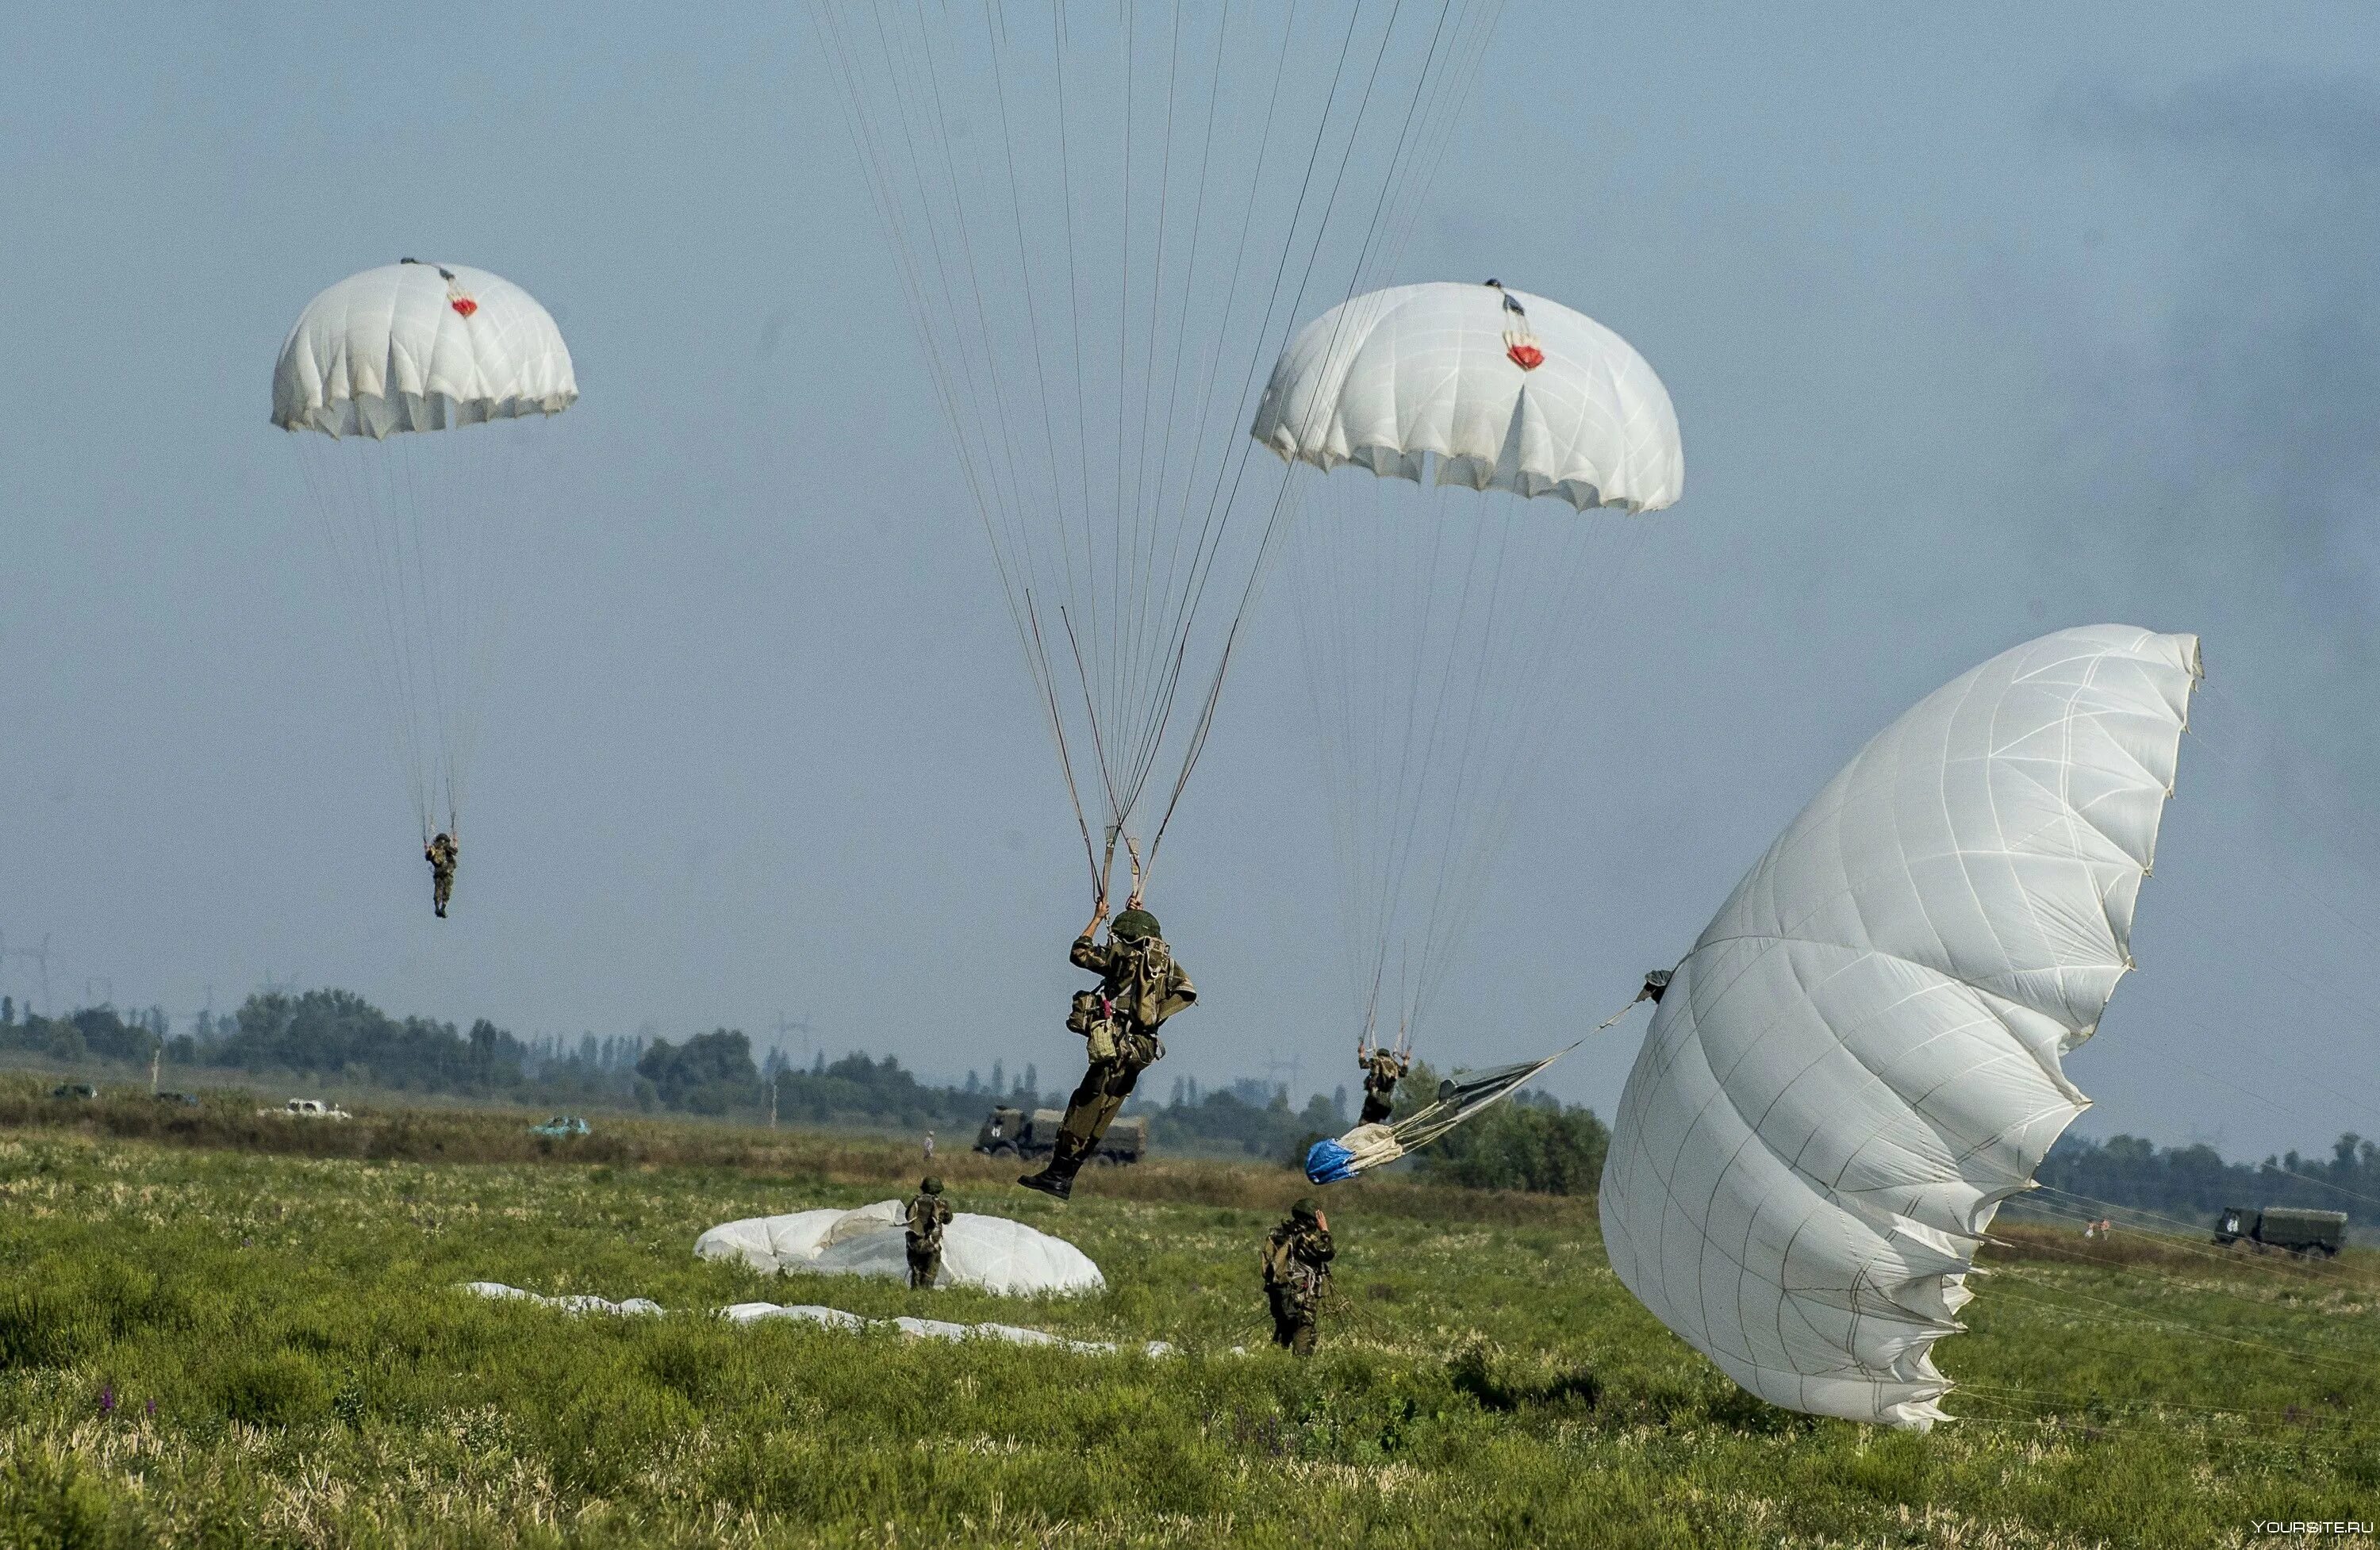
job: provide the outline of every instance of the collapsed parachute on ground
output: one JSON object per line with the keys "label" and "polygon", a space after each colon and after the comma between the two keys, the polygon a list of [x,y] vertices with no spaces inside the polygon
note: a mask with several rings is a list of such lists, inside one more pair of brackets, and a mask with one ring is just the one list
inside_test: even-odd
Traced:
{"label": "collapsed parachute on ground", "polygon": [[1509,1065],[1479,1072],[1462,1072],[1441,1083],[1433,1103],[1399,1122],[1360,1125],[1336,1140],[1324,1139],[1309,1148],[1305,1167],[1308,1180],[1318,1184],[1336,1182],[1394,1161],[1437,1139],[1487,1108],[1506,1097],[1573,1048],[1575,1044],[1543,1060]]}
{"label": "collapsed parachute on ground", "polygon": [[[730,1222],[709,1229],[696,1241],[695,1254],[709,1259],[739,1258],[758,1269],[906,1278],[905,1215],[902,1202],[890,1199],[851,1211],[824,1209]],[[1097,1265],[1072,1244],[1010,1219],[960,1212],[944,1228],[941,1266],[936,1286],[970,1286],[1002,1295],[1087,1292],[1106,1284]]]}
{"label": "collapsed parachute on ground", "polygon": [[523,521],[540,503],[519,425],[560,415],[579,396],[571,358],[553,319],[526,290],[483,270],[408,260],[363,272],[325,289],[304,308],[273,366],[272,424],[300,435],[294,439],[353,614],[359,624],[425,842],[433,828],[457,829],[506,591],[523,585]]}
{"label": "collapsed parachute on ground", "polygon": [[2123,973],[2139,884],[2148,872],[2199,667],[2197,637],[2105,624],[2057,632],[1993,659],[1925,698],[1866,745],[1795,819],[1734,891],[1671,978],[1621,1096],[1601,1186],[1600,1220],[1613,1269],[1651,1312],[1755,1395],[1790,1409],[1921,1429],[1947,1417],[1937,1402],[1952,1387],[1932,1363],[1932,1343],[1955,1331],[1979,1237],[2087,1100],[2063,1074],[2060,1057],[2092,1035]]}

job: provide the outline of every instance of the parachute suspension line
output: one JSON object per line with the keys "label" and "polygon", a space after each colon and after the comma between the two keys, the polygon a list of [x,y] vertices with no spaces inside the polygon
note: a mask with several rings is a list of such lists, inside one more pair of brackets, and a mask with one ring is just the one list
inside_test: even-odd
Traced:
{"label": "parachute suspension line", "polygon": [[[1090,842],[1074,776],[1046,648],[1022,575],[1011,558],[1025,545],[1021,536],[1015,547],[1002,541],[1000,523],[1013,519],[1011,503],[979,454],[961,407],[961,378],[936,332],[927,326],[929,295],[916,237],[912,236],[900,200],[894,196],[888,159],[861,105],[863,89],[857,61],[830,4],[819,4],[810,14],[828,57],[835,63],[846,120],[891,245],[929,365],[929,377],[958,448],[962,472],[992,547],[997,575],[1042,701],[1087,850]],[[945,300],[950,298],[947,267],[942,262],[939,236],[929,219],[925,223]],[[980,406],[980,394],[974,389],[972,363],[961,350],[968,402]],[[880,41],[882,36],[882,17],[878,15]]]}
{"label": "parachute suspension line", "polygon": [[[1151,596],[1172,600],[1182,556],[1182,539],[1190,527],[1190,507],[1199,485],[1206,481],[1196,469],[1197,449],[1206,445],[1219,402],[1214,389],[1226,380],[1222,371],[1223,350],[1220,347],[1206,353],[1206,364],[1196,397],[1199,405],[1197,424],[1190,442],[1190,474],[1180,482],[1180,498],[1175,503],[1163,587],[1151,588]],[[1254,230],[1257,195],[1263,186],[1261,151],[1257,175],[1250,178],[1229,270],[1230,283],[1225,288],[1219,338],[1228,341],[1247,270],[1251,234]],[[1272,143],[1274,127],[1281,107],[1296,15],[1295,3],[1282,7],[1283,24],[1281,45],[1269,51],[1276,62],[1257,145],[1268,147]],[[1271,312],[1269,309],[1257,334],[1257,359],[1261,357],[1263,346],[1269,334]],[[1318,127],[1317,139],[1307,153],[1306,180],[1319,153],[1321,130]],[[1219,489],[1225,460],[1218,460],[1210,490]],[[1136,643],[1135,657],[1146,661],[1150,655],[1147,648]],[[1185,324],[1190,286],[1185,274],[1184,318]],[[1142,626],[1145,640],[1150,620],[1144,609]],[[1222,33],[1219,30],[1217,61],[1222,57]],[[1301,185],[1299,209],[1302,212],[1305,184]],[[1293,213],[1291,224],[1293,235],[1299,217]],[[1145,685],[1135,684],[1135,692],[1145,692]],[[1162,493],[1158,513],[1162,515]],[[1194,244],[1199,233],[1194,226]],[[1228,4],[1223,16],[1228,22]]]}
{"label": "parachute suspension line", "polygon": [[[1056,692],[1054,668],[1025,577],[1032,570],[1034,548],[1022,511],[1019,480],[1013,462],[1014,438],[1006,433],[1004,414],[998,418],[1001,442],[1011,450],[1007,484],[970,428],[982,427],[984,442],[990,440],[994,418],[986,416],[970,339],[962,333],[954,369],[938,332],[926,324],[929,314],[964,318],[938,223],[929,204],[920,221],[942,303],[939,312],[929,305],[924,272],[917,261],[918,245],[894,192],[887,157],[861,104],[866,95],[894,103],[913,181],[922,189],[928,186],[901,70],[888,68],[885,91],[873,92],[860,84],[858,65],[830,6],[821,5],[812,14],[838,69],[848,122],[870,178],[870,188],[892,242],[945,416],[952,426],[972,495],[993,547],[995,563],[1062,764],[1087,854],[1091,842]],[[957,237],[969,267],[969,286],[995,405],[1004,404],[979,278],[961,218]],[[940,97],[939,72],[921,15],[919,55],[926,59],[936,97]],[[960,200],[962,185],[944,142],[944,166],[954,201]],[[888,62],[893,54],[880,6],[876,17],[879,43]],[[1004,30],[995,19],[990,30],[995,46]],[[1036,371],[1046,402],[1046,368]],[[1068,590],[1079,593],[1069,561]],[[1032,314],[1038,359],[1038,305]],[[1044,444],[1054,468],[1053,439]],[[1045,412],[1045,438],[1055,437]],[[1071,549],[1062,541],[1061,553],[1071,557]],[[1007,141],[1013,168],[1014,138]],[[999,79],[1004,102],[1005,74]]]}
{"label": "parachute suspension line", "polygon": [[[1318,121],[1262,321],[1257,331],[1258,349],[1251,357],[1239,401],[1244,402],[1265,361],[1262,343],[1271,337],[1272,321],[1280,306],[1281,288],[1330,127],[1362,11],[1360,5],[1351,7],[1322,113]],[[1239,480],[1233,478],[1230,498],[1219,501],[1224,488],[1220,478],[1212,490],[1191,556],[1188,578],[1169,612],[1167,639],[1186,643],[1222,539],[1222,528],[1236,499]],[[1201,751],[1239,628],[1236,616],[1226,633],[1215,673],[1165,810],[1151,840],[1148,861],[1152,867],[1166,828]],[[1311,274],[1369,102],[1368,81],[1328,200],[1316,224],[1298,293],[1289,310],[1293,319]],[[1159,713],[1150,719],[1157,724],[1135,761],[1141,774],[1134,788],[1135,795],[1157,757],[1163,723],[1169,721],[1184,658],[1178,652],[1153,696]],[[1380,52],[1376,53],[1371,80],[1377,80],[1378,62],[1395,28],[1395,10],[1382,31]],[[1237,468],[1245,470],[1247,448],[1240,447]],[[1257,564],[1261,569],[1263,550],[1260,544]]]}
{"label": "parachute suspension line", "polygon": [[[1225,648],[1210,683],[1182,767],[1150,845],[1151,860],[1207,743],[1232,646],[1257,598],[1292,505],[1289,478],[1285,476],[1274,497],[1257,544],[1257,557],[1227,631]],[[1439,8],[1426,57],[1404,111],[1389,175],[1383,179],[1342,301],[1352,299],[1364,281],[1368,260],[1382,232],[1386,212],[1398,206],[1390,200],[1397,184],[1400,164],[1418,165],[1418,155],[1407,162],[1404,149],[1420,105],[1434,79],[1444,81],[1448,68],[1439,63],[1452,0],[1446,0]],[[1332,212],[1336,210],[1354,149],[1402,3],[1399,2],[1381,35],[1321,217],[1318,222],[1290,314],[1293,320],[1302,309]],[[1229,492],[1220,508],[1227,513],[1232,508],[1255,447],[1252,438],[1240,439]],[[1211,574],[1211,557],[1205,572],[1199,572],[1187,595],[1186,611],[1195,615]],[[1277,301],[1288,258],[1286,251],[1274,277],[1273,297]],[[1253,390],[1258,360],[1253,363],[1242,396]],[[1334,324],[1332,345],[1346,320]],[[1211,526],[1217,508],[1210,499],[1208,519]],[[1330,96],[1335,99],[1339,82],[1335,74]],[[1269,331],[1272,311],[1269,303],[1265,322]],[[1353,21],[1351,17],[1348,42],[1352,43]]]}
{"label": "parachute suspension line", "polygon": [[[1183,762],[1148,848],[1150,866],[1209,736],[1223,682],[1239,632],[1253,605],[1281,527],[1290,491],[1286,476],[1275,494],[1257,544],[1257,557],[1225,635],[1225,644],[1210,681]],[[1381,33],[1323,212],[1318,221],[1289,314],[1293,320],[1304,305],[1331,213],[1336,208],[1402,2],[1399,0]],[[1208,550],[1203,565],[1194,550],[1193,581],[1186,590],[1180,631],[1184,636],[1202,601],[1212,569],[1212,550]],[[1439,22],[1399,135],[1400,152],[1417,104],[1430,79],[1451,0],[1440,6]],[[1221,502],[1220,510],[1226,515],[1234,504],[1255,447],[1251,439],[1240,438],[1228,496]],[[1268,336],[1290,257],[1286,249],[1278,266],[1260,337]],[[1394,162],[1378,198],[1364,248],[1368,249],[1395,176]],[[1353,12],[1328,101],[1335,103],[1348,51],[1354,42],[1354,18]],[[1360,251],[1350,273],[1345,299],[1353,298],[1363,273],[1366,251]],[[1218,503],[1210,497],[1201,543],[1217,526]],[[1241,397],[1253,391],[1262,357],[1253,360]],[[1314,154],[1318,155],[1324,130],[1318,126]],[[1310,155],[1306,176],[1310,185],[1315,162]],[[1170,705],[1174,688],[1169,684],[1163,699]],[[1327,104],[1322,126],[1330,121]],[[1298,204],[1303,210],[1304,188]]]}
{"label": "parachute suspension line", "polygon": [[455,751],[449,729],[454,725],[443,653],[450,642],[453,624],[441,606],[443,587],[432,585],[432,564],[423,529],[422,497],[413,461],[414,450],[411,435],[398,435],[386,465],[394,503],[400,504],[405,524],[396,535],[401,554],[407,536],[411,542],[409,579],[423,627],[422,654],[428,663],[431,698],[431,740],[435,748],[435,761],[431,768],[431,797],[433,807],[443,805],[450,826],[455,820]]}
{"label": "parachute suspension line", "polygon": [[[1146,527],[1148,541],[1136,569],[1141,582],[1134,612],[1130,661],[1145,661],[1157,555],[1157,541],[1172,478],[1174,438],[1181,395],[1183,366],[1191,352],[1177,346],[1171,369],[1152,519]],[[1172,335],[1178,341],[1188,339],[1189,310],[1205,225],[1208,184],[1220,105],[1222,65],[1231,30],[1231,9],[1227,0],[1219,19],[1195,195],[1189,224],[1190,245],[1183,269],[1182,296]],[[1283,47],[1275,73],[1274,100],[1268,107],[1266,127],[1257,143],[1269,143],[1271,114],[1278,105],[1278,91],[1288,51]],[[1189,481],[1185,480],[1176,520],[1173,556],[1178,557],[1179,516],[1187,510]],[[1240,250],[1232,269],[1235,277],[1245,259],[1247,219],[1243,217]],[[1202,407],[1197,434],[1191,442],[1193,455],[1204,440],[1208,418]],[[1205,401],[1215,374],[1210,365],[1200,396]],[[1173,569],[1170,556],[1165,593],[1170,596]],[[1233,287],[1226,293],[1226,314],[1237,290]],[[1220,350],[1206,352],[1210,362],[1220,359]],[[1250,179],[1251,204],[1257,182]],[[1228,319],[1221,333],[1229,336]]]}
{"label": "parachute suspension line", "polygon": [[[1386,86],[1404,70],[1427,5],[1354,3],[1343,22],[1325,6],[1175,7],[1161,36],[1128,6],[1103,17],[1056,4],[1037,44],[996,0],[954,19],[921,1],[880,0],[865,20],[824,3],[812,15],[947,418],[1078,814],[1078,831],[1090,842],[1085,762],[1096,762],[1111,809],[1099,829],[1132,846],[1145,789],[1180,746],[1183,773],[1141,858],[1144,877],[1210,727],[1219,691],[1211,679],[1193,718],[1174,715],[1181,688],[1236,655],[1237,624],[1207,602],[1207,588],[1271,550],[1281,505],[1244,541],[1236,536],[1249,448],[1209,435],[1217,417],[1235,414],[1230,357],[1246,352],[1241,394],[1252,388],[1323,269],[1324,249],[1354,248],[1357,273],[1379,261],[1402,187],[1429,169],[1494,7],[1444,0],[1410,92]],[[1041,290],[1065,264],[1067,342],[1049,338]],[[1354,190],[1393,143],[1368,225],[1357,226]],[[1064,355],[1075,360],[1074,422],[1064,423],[1049,373]],[[1254,124],[1267,128],[1251,157],[1225,160],[1225,122]],[[1074,127],[1089,112],[1108,129],[1121,102],[1123,132],[1084,139]],[[1055,600],[1071,640],[1064,655],[1038,614]],[[1264,307],[1250,298],[1268,247],[1278,249]],[[1116,442],[1111,469],[1090,468],[1093,438]],[[1086,282],[1105,272],[1119,275],[1112,304]],[[1281,48],[1252,48],[1243,39],[1271,31],[1278,13]],[[1220,318],[1220,333],[1190,341],[1191,318]],[[1321,54],[1333,59],[1326,95],[1291,86],[1322,79]],[[1123,59],[1092,72],[1084,54],[1121,49]],[[1143,378],[1106,387],[1099,361]],[[1390,136],[1385,104],[1402,95],[1405,115]],[[1105,350],[1092,340],[1111,321],[1121,337]],[[1038,412],[1040,437],[1020,423]]]}
{"label": "parachute suspension line", "polygon": [[[1070,801],[1082,838],[1096,895],[1104,897],[1105,889],[1101,864],[1090,836],[1089,827],[1076,783],[1073,762],[1068,753],[1063,722],[1055,701],[1053,684],[1046,673],[1038,676],[1038,685],[1047,701],[1046,708],[1051,735],[1060,752],[1060,760]],[[1026,607],[1033,632],[1033,652],[1046,662],[1046,649],[1041,640],[1038,618],[1027,593]]]}
{"label": "parachute suspension line", "polygon": [[[405,776],[407,795],[422,826],[425,846],[429,839],[427,806],[415,776],[418,766],[411,718],[403,711],[409,701],[399,677],[404,660],[403,647],[386,592],[375,580],[377,554],[367,551],[367,540],[376,529],[365,507],[349,503],[339,488],[353,482],[359,491],[364,486],[334,459],[361,455],[361,449],[349,451],[325,436],[322,446],[308,439],[320,432],[299,431],[299,466],[348,604],[363,623],[363,651],[383,714],[383,726]],[[341,511],[358,512],[352,532],[340,520]]]}

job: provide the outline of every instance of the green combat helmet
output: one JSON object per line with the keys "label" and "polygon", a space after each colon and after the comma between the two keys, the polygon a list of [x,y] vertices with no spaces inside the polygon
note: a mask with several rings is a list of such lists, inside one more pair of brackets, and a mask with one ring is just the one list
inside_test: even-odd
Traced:
{"label": "green combat helmet", "polygon": [[1158,919],[1147,910],[1135,906],[1128,908],[1116,916],[1111,926],[1111,935],[1130,941],[1162,936]]}
{"label": "green combat helmet", "polygon": [[1319,1216],[1318,1203],[1311,1196],[1298,1198],[1292,1207],[1292,1217],[1301,1222],[1310,1224],[1316,1223]]}
{"label": "green combat helmet", "polygon": [[921,1193],[928,1195],[940,1196],[943,1192],[943,1182],[939,1177],[929,1176],[923,1178],[920,1184]]}

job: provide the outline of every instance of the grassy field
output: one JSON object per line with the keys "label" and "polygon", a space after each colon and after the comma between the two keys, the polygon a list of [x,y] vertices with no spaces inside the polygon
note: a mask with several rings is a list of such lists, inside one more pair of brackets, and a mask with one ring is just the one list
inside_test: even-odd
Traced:
{"label": "grassy field", "polygon": [[[0,1544],[996,1544],[2185,1545],[2253,1543],[2256,1520],[2380,1518],[2380,1271],[2361,1253],[2330,1266],[2234,1261],[2193,1242],[2123,1240],[2088,1258],[2071,1233],[2012,1228],[1962,1337],[1942,1348],[1965,1422],[1921,1436],[1793,1416],[1749,1399],[1648,1318],[1605,1266],[1590,1204],[1366,1181],[1330,1195],[1342,1272],[1320,1356],[1302,1364],[1267,1349],[1255,1246],[1300,1183],[1288,1172],[1184,1162],[1093,1172],[1070,1207],[1018,1192],[983,1160],[947,1159],[955,1201],[1063,1233],[1105,1267],[1110,1290],[1080,1302],[1026,1302],[840,1278],[771,1278],[689,1256],[698,1230],[733,1217],[882,1198],[914,1180],[914,1154],[861,1139],[725,1131],[621,1132],[610,1161],[531,1151],[500,1160],[408,1160],[437,1141],[465,1158],[512,1145],[501,1116],[420,1120],[403,1146],[306,1141],[358,1155],[291,1156],[192,1132],[142,1141],[54,1125],[0,1131]],[[1089,1357],[702,1318],[582,1319],[458,1294],[471,1278],[701,1310],[741,1300],[825,1302],[866,1314],[1003,1320],[1090,1338],[1176,1342],[1182,1355]]]}

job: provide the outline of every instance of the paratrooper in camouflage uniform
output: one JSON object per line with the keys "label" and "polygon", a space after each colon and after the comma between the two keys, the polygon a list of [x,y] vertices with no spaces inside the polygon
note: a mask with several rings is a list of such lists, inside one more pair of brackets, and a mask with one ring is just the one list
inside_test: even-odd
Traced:
{"label": "paratrooper in camouflage uniform", "polygon": [[459,854],[458,842],[448,833],[441,831],[428,844],[423,854],[433,869],[433,908],[437,917],[445,918],[452,893]]}
{"label": "paratrooper in camouflage uniform", "polygon": [[1359,1062],[1365,1070],[1363,1104],[1359,1124],[1385,1123],[1391,1115],[1396,1086],[1410,1069],[1410,1057],[1404,1052],[1383,1046],[1367,1047],[1359,1042]]}
{"label": "paratrooper in camouflage uniform", "polygon": [[1075,1173],[1095,1150],[1133,1089],[1141,1072],[1164,1055],[1157,1030],[1171,1016],[1196,1002],[1198,993],[1172,957],[1154,915],[1134,903],[1117,916],[1105,944],[1094,938],[1106,909],[1104,901],[1069,952],[1074,965],[1101,975],[1099,987],[1076,993],[1066,1026],[1087,1037],[1087,1073],[1071,1096],[1048,1165],[1040,1171],[1020,1177],[1019,1183],[1062,1199],[1068,1198]]}
{"label": "paratrooper in camouflage uniform", "polygon": [[953,1210],[943,1197],[943,1182],[937,1177],[928,1176],[921,1181],[918,1193],[908,1202],[905,1214],[905,1247],[910,1286],[914,1289],[931,1288],[939,1275],[944,1229],[952,1219]]}
{"label": "paratrooper in camouflage uniform", "polygon": [[1262,1256],[1263,1277],[1273,1320],[1275,1343],[1300,1356],[1311,1355],[1317,1344],[1318,1310],[1328,1284],[1335,1251],[1326,1218],[1312,1197],[1298,1200],[1291,1216],[1269,1233]]}

